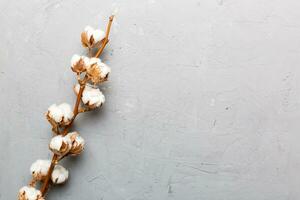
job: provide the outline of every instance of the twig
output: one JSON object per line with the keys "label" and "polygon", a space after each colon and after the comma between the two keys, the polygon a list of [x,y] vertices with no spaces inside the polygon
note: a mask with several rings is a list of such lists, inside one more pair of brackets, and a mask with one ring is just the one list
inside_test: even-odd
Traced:
{"label": "twig", "polygon": [[106,36],[103,41],[102,44],[101,48],[99,49],[95,56],[95,57],[99,57],[102,53],[105,47],[109,41],[108,37],[109,37],[111,27],[114,17],[114,15],[112,15],[111,17],[110,15],[108,26],[107,24]]}

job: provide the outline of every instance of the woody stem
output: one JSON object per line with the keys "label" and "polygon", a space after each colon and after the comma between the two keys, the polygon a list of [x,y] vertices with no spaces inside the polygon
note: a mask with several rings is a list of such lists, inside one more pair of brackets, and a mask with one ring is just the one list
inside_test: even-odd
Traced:
{"label": "woody stem", "polygon": [[104,39],[103,40],[102,45],[98,51],[97,52],[95,56],[95,57],[99,57],[102,53],[109,40],[108,38],[110,33],[111,26],[114,18],[114,15],[113,15],[111,16],[110,16],[106,31],[106,35]]}
{"label": "woody stem", "polygon": [[58,156],[56,155],[58,154],[54,154],[52,158],[51,164],[47,173],[47,175],[45,179],[44,183],[41,189],[42,196],[44,196],[46,192],[48,189],[50,180],[52,173],[57,161]]}
{"label": "woody stem", "polygon": [[65,128],[62,134],[63,136],[66,135],[69,129],[72,125],[76,117],[79,113],[79,108],[81,100],[82,94],[86,85],[87,80],[88,82],[88,78],[86,75],[83,80],[84,81],[80,81],[80,89],[78,93],[76,101],[73,112],[74,114],[74,115],[71,121]]}

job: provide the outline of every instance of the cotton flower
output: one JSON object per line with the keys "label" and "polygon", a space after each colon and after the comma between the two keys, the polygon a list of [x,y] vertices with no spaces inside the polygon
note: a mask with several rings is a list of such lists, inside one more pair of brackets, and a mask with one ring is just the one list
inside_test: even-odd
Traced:
{"label": "cotton flower", "polygon": [[105,34],[102,30],[98,29],[95,29],[89,26],[86,26],[84,30],[81,35],[81,41],[83,46],[87,48],[92,48],[96,46],[105,38]]}
{"label": "cotton flower", "polygon": [[76,73],[80,73],[85,71],[89,61],[89,58],[85,56],[80,56],[76,54],[72,56],[71,61],[71,67],[72,71]]}
{"label": "cotton flower", "polygon": [[61,135],[56,135],[58,136],[53,137],[50,142],[49,147],[52,152],[58,155],[64,155],[68,153],[72,145],[71,140],[68,138]]}
{"label": "cotton flower", "polygon": [[104,63],[98,58],[91,58],[89,62],[89,64],[87,68],[87,74],[88,76],[94,84],[96,84],[107,80],[108,76],[111,71],[111,69]]}
{"label": "cotton flower", "polygon": [[[95,88],[92,86],[88,84],[87,84],[84,89],[82,95],[82,102],[87,106],[92,109],[97,108],[95,107],[100,107],[105,101],[105,97],[102,92],[101,92],[99,88]],[[80,86],[78,83],[74,88],[75,93],[78,94],[80,87]]]}
{"label": "cotton flower", "polygon": [[65,182],[68,178],[69,174],[68,170],[67,170],[63,167],[59,165],[56,165],[54,168],[53,172],[52,173],[51,179],[53,183],[57,184],[61,184]]}
{"label": "cotton flower", "polygon": [[69,154],[74,156],[78,155],[83,151],[85,142],[83,138],[80,136],[78,132],[72,132],[68,133],[65,137],[67,137],[71,140],[72,144],[72,146],[69,152]]}
{"label": "cotton flower", "polygon": [[35,161],[31,166],[30,169],[31,173],[35,180],[43,180],[47,175],[48,170],[51,164],[51,161],[49,160],[39,160]]}
{"label": "cotton flower", "polygon": [[38,190],[33,187],[27,186],[22,187],[19,191],[18,198],[18,200],[44,200],[43,196],[42,198],[42,193]]}
{"label": "cotton flower", "polygon": [[48,109],[47,116],[48,120],[50,120],[60,125],[68,125],[71,121],[74,115],[70,105],[66,103],[63,103],[59,105],[54,104],[49,107]]}

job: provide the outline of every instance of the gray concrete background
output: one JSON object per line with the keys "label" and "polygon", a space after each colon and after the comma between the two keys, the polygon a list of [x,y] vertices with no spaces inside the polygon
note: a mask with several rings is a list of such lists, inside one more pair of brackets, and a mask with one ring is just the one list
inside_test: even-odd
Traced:
{"label": "gray concrete background", "polygon": [[300,11],[300,2],[296,0],[190,0],[182,1],[168,0],[86,1],[64,0],[9,0],[0,0],[0,7],[0,120],[0,200],[15,199],[18,189],[30,180],[29,165],[37,159],[45,159],[51,156],[47,146],[51,136],[50,126],[43,116],[49,105],[66,101],[73,104],[75,99],[72,89],[75,79],[69,68],[70,57],[75,53],[83,53],[79,38],[84,25],[105,27],[109,15],[114,7],[119,7],[119,12],[112,29],[111,42],[102,58],[112,67],[111,80],[101,87],[107,100],[101,111],[83,115],[78,118],[74,130],[80,131],[87,142],[86,151],[80,157],[66,160],[63,165],[70,170],[70,178],[67,185],[51,188],[47,200],[83,200],[88,199],[105,200],[300,200],[300,134]]}

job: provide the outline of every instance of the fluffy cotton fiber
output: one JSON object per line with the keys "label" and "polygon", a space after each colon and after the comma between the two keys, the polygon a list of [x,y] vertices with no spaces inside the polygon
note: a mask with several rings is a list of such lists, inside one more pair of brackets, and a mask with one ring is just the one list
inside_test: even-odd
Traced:
{"label": "fluffy cotton fiber", "polygon": [[19,193],[18,200],[44,200],[44,198],[42,198],[42,196],[41,192],[33,187],[27,186],[22,187],[19,191]]}
{"label": "fluffy cotton fiber", "polygon": [[[82,94],[82,100],[84,104],[92,108],[99,107],[105,102],[105,97],[102,92],[101,92],[99,88],[94,88],[94,87],[90,85],[86,85],[86,86]],[[80,86],[78,83],[75,87],[75,92],[78,94],[80,87]]]}
{"label": "fluffy cotton fiber", "polygon": [[70,155],[78,155],[83,151],[85,143],[84,139],[80,136],[78,132],[72,132],[68,133],[65,137],[67,137],[71,140],[72,144],[72,146],[69,152]]}
{"label": "fluffy cotton fiber", "polygon": [[60,135],[56,135],[58,136],[53,137],[50,142],[49,146],[50,150],[54,152],[55,154],[62,155],[67,154],[70,149],[72,144],[71,143],[70,139],[68,137],[64,137]]}
{"label": "fluffy cotton fiber", "polygon": [[52,105],[48,108],[48,116],[52,119],[57,123],[64,123],[66,124],[70,122],[74,115],[70,105],[66,103],[63,103],[59,105],[54,104]]}
{"label": "fluffy cotton fiber", "polygon": [[63,167],[60,165],[56,165],[53,171],[51,178],[52,182],[56,184],[61,184],[65,182],[68,178],[69,174],[68,170],[67,170]]}
{"label": "fluffy cotton fiber", "polygon": [[35,161],[32,165],[31,164],[30,171],[34,178],[38,180],[42,180],[45,176],[46,177],[48,170],[51,164],[51,161],[49,160],[39,160]]}

